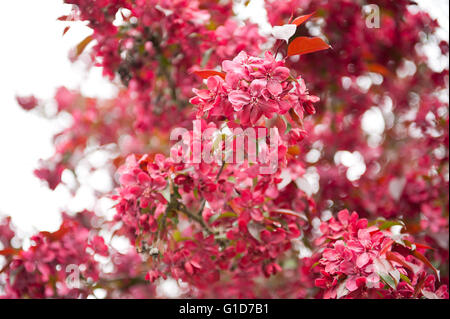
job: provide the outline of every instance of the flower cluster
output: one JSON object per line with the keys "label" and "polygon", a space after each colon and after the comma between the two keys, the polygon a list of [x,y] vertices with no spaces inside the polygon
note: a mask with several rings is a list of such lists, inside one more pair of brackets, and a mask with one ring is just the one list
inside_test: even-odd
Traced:
{"label": "flower cluster", "polygon": [[247,55],[243,50],[232,60],[225,60],[222,64],[222,68],[225,73],[224,79],[217,75],[208,78],[207,83],[208,90],[194,90],[197,96],[191,99],[191,103],[198,106],[197,116],[201,117],[206,113],[207,119],[211,116],[220,117],[224,116],[229,120],[236,120],[244,127],[257,125],[262,116],[268,119],[272,118],[276,115],[283,115],[292,109],[302,121],[305,111],[312,115],[315,111],[313,104],[320,99],[309,94],[302,78],[295,79],[291,77],[289,69],[285,67],[284,61],[277,61],[270,51],[266,52],[265,59]]}
{"label": "flower cluster", "polygon": [[[362,1],[338,0],[333,1],[269,0],[264,2],[275,39],[260,35],[257,25],[233,17],[233,1],[183,0],[66,0],[74,9],[60,21],[84,21],[93,32],[73,49],[72,60],[82,57],[101,68],[106,79],[116,79],[117,94],[109,99],[96,99],[65,88],[58,89],[54,98],[57,107],[31,95],[16,98],[21,108],[57,120],[70,118],[70,124],[54,136],[55,153],[34,172],[52,188],[68,186],[75,196],[84,179],[101,170],[109,174],[111,187],[95,193],[96,199],[114,200],[115,218],[98,219],[88,210],[70,217],[64,213],[61,229],[54,233],[40,232],[31,239],[32,246],[22,245],[9,219],[0,222],[0,290],[3,297],[89,297],[100,287],[106,298],[160,298],[159,285],[167,280],[178,280],[180,297],[229,298],[448,298],[448,214],[449,121],[448,102],[440,97],[448,90],[448,66],[439,71],[430,67],[423,46],[432,44],[439,23],[409,1],[374,0],[370,3],[382,7],[381,28],[366,28]],[[81,264],[79,288],[68,287],[66,267]],[[257,152],[265,153],[277,168],[267,175],[261,172],[264,163],[249,160]],[[255,129],[256,151],[232,133]],[[437,51],[448,58],[448,42],[438,40]],[[244,161],[228,161],[244,143]],[[268,132],[276,127],[278,143],[272,147]],[[172,136],[174,127],[184,132],[174,146]],[[209,156],[212,161],[195,161],[198,151]],[[127,248],[115,250],[116,240]],[[95,215],[104,213],[97,204]],[[94,161],[98,154],[105,161]]]}
{"label": "flower cluster", "polygon": [[[366,28],[367,15],[361,14],[361,3],[354,1],[283,1],[271,0],[265,2],[270,23],[275,26],[291,18],[295,6],[294,16],[317,10],[324,13],[309,21],[304,31],[311,34],[319,28],[334,49],[301,56],[301,60],[287,59],[286,64],[293,74],[301,73],[308,83],[308,88],[319,95],[321,100],[317,105],[317,116],[306,118],[304,124],[309,136],[300,147],[300,153],[315,154],[312,163],[319,176],[319,190],[314,197],[318,211],[337,211],[346,206],[371,220],[383,217],[388,219],[399,218],[405,223],[415,239],[434,248],[428,255],[440,268],[448,264],[448,218],[448,168],[449,154],[448,149],[449,123],[448,100],[436,98],[436,92],[448,91],[448,67],[433,69],[425,65],[423,34],[434,34],[439,22],[417,6],[412,11],[404,1],[394,3],[382,0],[370,2],[389,13],[380,15],[380,28]],[[434,48],[444,57],[448,57],[448,43],[436,41]],[[360,162],[352,166],[338,159],[344,152]],[[370,130],[376,119],[379,124],[377,131]],[[448,283],[448,276],[444,274],[440,277],[443,283]]]}
{"label": "flower cluster", "polygon": [[[434,293],[434,281],[432,290],[420,291],[414,291],[413,283],[417,283],[420,277],[424,275],[423,265],[413,257],[414,252],[405,247],[401,249],[395,248],[404,243],[405,237],[396,235],[387,230],[383,231],[378,226],[368,226],[368,220],[359,218],[356,212],[350,214],[347,210],[343,210],[338,213],[337,220],[333,217],[328,221],[321,224],[320,230],[323,235],[318,240],[318,244],[324,246],[318,265],[321,277],[315,280],[316,287],[324,289],[324,298],[376,298],[376,294],[382,297],[403,297],[420,296],[421,294]],[[444,285],[439,288],[437,293],[440,297],[448,298],[448,288]],[[406,252],[406,256],[401,255]]]}
{"label": "flower cluster", "polygon": [[[164,171],[165,166],[164,159],[161,154],[155,157],[155,164],[148,161],[147,157],[141,158],[138,162],[134,155],[128,157],[125,164],[119,170],[121,187],[118,194],[112,198],[119,201],[116,206],[117,213],[115,218],[123,222],[135,236],[139,233],[141,227],[144,231],[155,232],[158,228],[156,220],[164,211],[167,201],[161,193],[167,186],[166,178],[168,173]],[[141,210],[147,213],[140,214]]]}
{"label": "flower cluster", "polygon": [[[109,256],[109,249],[105,244],[104,239],[98,235],[90,234],[89,228],[83,225],[75,219],[65,215],[60,229],[53,233],[41,232],[31,237],[31,246],[27,249],[18,250],[11,248],[0,251],[4,255],[8,258],[8,266],[5,272],[4,297],[9,298],[40,298],[63,297],[76,298],[81,297],[86,298],[92,291],[92,283],[98,281],[101,270],[98,262],[94,259],[94,255],[103,256]],[[84,218],[89,215],[86,211]]]}

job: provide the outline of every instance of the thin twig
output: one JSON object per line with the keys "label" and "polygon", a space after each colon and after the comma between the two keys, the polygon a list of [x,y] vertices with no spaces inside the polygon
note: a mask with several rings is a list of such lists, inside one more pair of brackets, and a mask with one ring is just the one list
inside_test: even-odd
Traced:
{"label": "thin twig", "polygon": [[184,204],[179,203],[178,210],[187,216],[198,222],[203,228],[206,231],[210,234],[216,234],[216,232],[211,229],[204,220],[202,216],[200,215],[195,214],[189,211]]}
{"label": "thin twig", "polygon": [[224,169],[225,165],[225,161],[222,161],[222,164],[220,169],[217,175],[216,176],[216,182],[219,180],[220,176]]}

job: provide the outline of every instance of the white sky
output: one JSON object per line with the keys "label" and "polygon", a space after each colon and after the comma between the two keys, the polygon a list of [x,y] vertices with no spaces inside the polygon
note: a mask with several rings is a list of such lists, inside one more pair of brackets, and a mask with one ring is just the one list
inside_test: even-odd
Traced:
{"label": "white sky", "polygon": [[[63,187],[58,187],[53,193],[38,179],[32,174],[40,158],[47,158],[53,154],[51,139],[52,135],[59,130],[58,125],[41,118],[32,112],[25,112],[16,104],[15,95],[33,94],[43,100],[50,99],[58,86],[64,85],[73,88],[80,87],[84,94],[105,97],[111,94],[112,89],[102,77],[99,69],[93,69],[87,77],[81,65],[72,65],[68,59],[68,52],[89,33],[89,29],[82,25],[76,23],[63,38],[62,33],[66,23],[55,20],[60,16],[69,12],[70,6],[62,4],[61,0],[38,1],[34,0],[3,1],[0,13],[0,31],[2,44],[0,54],[0,215],[12,215],[14,224],[27,235],[37,230],[56,230],[60,224],[59,213],[64,208],[81,208],[87,205],[86,199],[73,199]],[[439,18],[445,26],[442,36],[448,38],[448,0],[420,0],[421,5],[428,9],[432,15]],[[262,13],[261,6],[263,0],[253,0],[251,5],[239,14],[243,17],[254,17]]]}
{"label": "white sky", "polygon": [[58,86],[64,85],[74,88],[81,86],[84,93],[99,96],[108,96],[111,91],[106,81],[102,79],[100,69],[95,69],[87,79],[81,65],[73,66],[68,59],[69,50],[91,32],[84,25],[75,24],[63,38],[62,33],[66,24],[55,19],[70,11],[70,6],[62,4],[60,0],[37,1],[33,0],[15,0],[2,3],[0,14],[0,31],[2,44],[0,55],[0,215],[11,215],[15,224],[22,230],[30,233],[36,228],[40,230],[54,230],[60,225],[59,214],[62,208],[74,206],[68,191],[59,186],[55,192],[50,191],[42,182],[33,175],[33,170],[37,167],[39,158],[49,158],[53,153],[51,138],[59,129],[56,123],[47,121],[33,112],[26,112],[16,104],[15,95],[33,94],[43,100],[50,99]]}

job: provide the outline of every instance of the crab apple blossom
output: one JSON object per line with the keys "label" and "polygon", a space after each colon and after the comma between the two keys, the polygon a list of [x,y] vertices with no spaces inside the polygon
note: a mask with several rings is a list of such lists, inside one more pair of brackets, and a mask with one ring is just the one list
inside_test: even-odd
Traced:
{"label": "crab apple blossom", "polygon": [[[53,104],[31,95],[16,98],[21,108],[54,120],[71,119],[54,137],[55,154],[41,162],[34,173],[52,190],[66,187],[75,198],[81,191],[86,177],[105,172],[110,182],[107,188],[95,191],[95,208],[63,212],[59,231],[37,233],[29,239],[20,238],[11,218],[0,219],[0,297],[5,298],[89,298],[101,290],[106,298],[160,298],[169,296],[163,285],[175,281],[177,298],[407,298],[448,299],[449,159],[448,64],[439,69],[431,66],[426,48],[433,45],[440,58],[448,56],[448,41],[438,38],[439,23],[411,1],[301,0],[268,0],[263,3],[272,32],[261,32],[259,25],[240,18],[235,1],[177,0],[65,0],[71,7],[70,13],[58,19],[64,23],[84,23],[93,31],[70,52],[71,61],[102,69],[103,76],[118,88],[109,99],[92,98],[68,87],[57,88]],[[363,8],[368,3],[381,7],[380,28],[368,28]],[[105,201],[113,207],[106,213],[100,208]],[[99,153],[104,161],[94,161]]]}
{"label": "crab apple blossom", "polygon": [[[31,246],[27,249],[14,249],[6,247],[2,252],[9,260],[8,265],[3,274],[5,281],[4,291],[7,298],[16,298],[20,297],[39,298],[62,297],[69,298],[86,297],[90,294],[89,282],[95,282],[99,280],[100,266],[93,258],[94,255],[109,256],[109,250],[102,237],[96,235],[74,218],[64,215],[64,220],[59,230],[53,233],[41,232],[31,237]],[[71,265],[75,267],[77,278],[73,278],[81,283],[72,285],[67,279],[67,271]],[[91,213],[85,212],[87,218]]]}
{"label": "crab apple blossom", "polygon": [[[417,282],[422,277],[426,276],[422,267],[410,253],[410,249],[416,249],[406,240],[409,236],[405,234],[399,237],[391,232],[382,229],[376,225],[368,226],[368,220],[359,218],[356,212],[350,214],[347,210],[343,210],[338,213],[338,219],[332,218],[328,221],[321,224],[320,229],[323,235],[318,240],[324,247],[318,262],[321,276],[315,282],[318,287],[325,288],[324,298],[340,298],[348,296],[355,298],[369,297],[376,293],[386,298],[409,297],[425,292],[414,291],[413,282]],[[443,296],[448,295],[447,286],[443,285],[436,291]],[[435,278],[432,274],[426,278],[434,283]],[[435,286],[433,285],[427,293],[435,293]],[[409,280],[400,282],[401,277],[408,276]]]}

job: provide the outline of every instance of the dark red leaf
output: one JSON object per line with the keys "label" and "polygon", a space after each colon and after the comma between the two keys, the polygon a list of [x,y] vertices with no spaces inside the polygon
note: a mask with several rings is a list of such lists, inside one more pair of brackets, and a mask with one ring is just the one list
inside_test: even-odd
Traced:
{"label": "dark red leaf", "polygon": [[429,250],[433,250],[435,249],[425,244],[415,243],[413,244],[418,248]]}
{"label": "dark red leaf", "polygon": [[70,26],[66,26],[63,32],[63,36],[67,33],[70,28]]}
{"label": "dark red leaf", "polygon": [[315,37],[311,38],[307,37],[297,37],[289,44],[288,51],[288,56],[300,55],[328,49],[331,47],[329,45],[319,37]]}
{"label": "dark red leaf", "polygon": [[307,15],[303,15],[294,19],[291,24],[294,24],[298,26],[302,24],[311,18],[315,13],[315,12],[312,13]]}
{"label": "dark red leaf", "polygon": [[430,268],[432,269],[436,276],[439,281],[440,279],[440,275],[439,270],[436,269],[427,258],[416,250],[412,252],[413,255],[420,260],[426,265]]}
{"label": "dark red leaf", "polygon": [[45,231],[41,232],[41,234],[48,238],[51,241],[57,241],[61,239],[66,233],[68,233],[72,226],[68,221],[67,223],[63,223],[59,229],[57,231],[53,232],[49,232]]}
{"label": "dark red leaf", "polygon": [[77,45],[76,50],[76,57],[77,57],[83,52],[86,47],[93,39],[93,37],[92,36],[88,36],[84,39]]}
{"label": "dark red leaf", "polygon": [[380,256],[381,255],[385,254],[392,245],[395,242],[392,240],[388,240],[390,241],[386,243],[384,247],[383,246],[380,252]]}
{"label": "dark red leaf", "polygon": [[371,63],[367,65],[368,70],[371,72],[378,73],[384,76],[388,76],[392,75],[392,72],[384,66],[380,64],[375,63]]}
{"label": "dark red leaf", "polygon": [[20,251],[19,249],[10,248],[6,248],[2,250],[0,250],[0,255],[5,256],[17,255]]}
{"label": "dark red leaf", "polygon": [[425,283],[426,275],[427,274],[423,273],[419,275],[419,278],[415,287],[414,288],[414,297],[417,297],[421,291]]}
{"label": "dark red leaf", "polygon": [[414,265],[407,262],[398,256],[391,252],[387,252],[386,254],[386,258],[391,261],[394,261],[400,264],[404,267],[408,269],[415,274],[417,272],[417,268],[414,267]]}
{"label": "dark red leaf", "polygon": [[196,70],[198,71],[194,71],[193,73],[204,79],[206,79],[210,77],[210,76],[214,76],[217,75],[225,79],[225,74],[226,73],[213,70]]}

